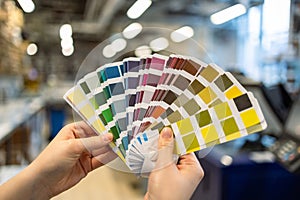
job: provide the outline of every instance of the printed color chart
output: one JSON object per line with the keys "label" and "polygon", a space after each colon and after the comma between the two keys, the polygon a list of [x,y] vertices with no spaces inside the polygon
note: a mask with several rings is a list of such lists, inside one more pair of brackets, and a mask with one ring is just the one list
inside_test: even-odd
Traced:
{"label": "printed color chart", "polygon": [[106,64],[87,74],[81,79],[63,97],[79,115],[94,129],[97,134],[105,134],[112,132],[114,139],[110,146],[126,164],[132,172],[138,175],[146,175],[154,168],[157,155],[157,144],[160,132],[164,126],[171,127],[174,133],[175,139],[174,160],[180,155],[201,150],[207,147],[233,140],[265,129],[267,125],[259,105],[252,93],[247,91],[230,73],[212,63],[208,64],[193,57],[177,55],[164,56],[157,54],[146,57],[138,58],[130,57],[118,62]]}

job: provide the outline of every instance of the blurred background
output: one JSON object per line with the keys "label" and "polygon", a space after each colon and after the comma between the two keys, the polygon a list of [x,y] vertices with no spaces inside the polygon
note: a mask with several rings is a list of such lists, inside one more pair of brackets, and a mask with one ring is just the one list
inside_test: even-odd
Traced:
{"label": "blurred background", "polygon": [[[182,54],[194,56],[207,62],[214,62],[225,70],[231,72],[248,90],[252,91],[259,101],[269,126],[265,131],[215,147],[208,152],[200,151],[197,155],[204,168],[206,175],[194,194],[193,199],[300,199],[300,193],[297,187],[300,183],[300,110],[299,94],[300,82],[300,1],[294,0],[136,0],[0,0],[0,153],[0,183],[4,182],[31,162],[64,125],[74,120],[71,109],[64,101],[62,96],[80,77],[79,72],[85,70],[82,64],[93,49],[97,48],[97,54],[92,63],[96,66],[109,62],[117,61],[129,56],[141,56],[156,53],[166,53],[171,49]],[[146,180],[137,178],[133,175],[104,167],[92,173],[76,187],[53,199],[141,199],[146,189]],[[164,38],[158,35],[163,32]]]}

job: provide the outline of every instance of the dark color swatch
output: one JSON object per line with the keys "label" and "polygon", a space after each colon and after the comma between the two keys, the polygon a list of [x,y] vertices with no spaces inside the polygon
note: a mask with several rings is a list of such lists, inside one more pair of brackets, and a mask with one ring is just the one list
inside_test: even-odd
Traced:
{"label": "dark color swatch", "polygon": [[174,92],[170,91],[169,90],[163,100],[165,102],[170,105],[176,100],[177,96]]}
{"label": "dark color swatch", "polygon": [[209,113],[208,110],[205,110],[195,115],[196,119],[199,124],[199,127],[203,127],[211,123],[212,121]]}
{"label": "dark color swatch", "polygon": [[134,94],[130,95],[128,97],[128,106],[134,106],[135,104],[136,95]]}
{"label": "dark color swatch", "polygon": [[122,83],[116,83],[114,84],[110,84],[109,86],[110,92],[112,96],[123,94],[125,93],[125,91]]}
{"label": "dark color swatch", "polygon": [[240,112],[248,108],[252,107],[251,101],[250,100],[247,94],[244,94],[240,96],[233,99],[238,110]]}
{"label": "dark color swatch", "polygon": [[233,83],[228,77],[226,74],[222,74],[221,76],[216,79],[215,83],[222,92],[223,90],[223,92],[233,85]]}
{"label": "dark color swatch", "polygon": [[205,86],[197,80],[195,80],[189,85],[188,90],[194,95],[196,95],[200,92],[205,88]]}
{"label": "dark color swatch", "polygon": [[89,94],[91,92],[86,82],[81,83],[80,85],[83,90],[85,94]]}
{"label": "dark color swatch", "polygon": [[117,66],[113,66],[115,67],[109,67],[105,69],[105,74],[108,80],[109,79],[116,78],[121,76],[120,72],[119,71],[119,67]]}
{"label": "dark color swatch", "polygon": [[190,60],[188,61],[187,61],[185,65],[184,65],[182,69],[190,74],[194,76],[196,75],[198,71],[201,67],[200,65]]}

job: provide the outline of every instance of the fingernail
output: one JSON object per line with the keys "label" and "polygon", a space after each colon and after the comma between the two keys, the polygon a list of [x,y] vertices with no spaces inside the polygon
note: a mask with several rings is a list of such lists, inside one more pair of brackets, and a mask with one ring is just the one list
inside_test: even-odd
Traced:
{"label": "fingernail", "polygon": [[172,132],[170,128],[164,128],[161,133],[162,134],[162,138],[167,139],[173,138],[172,137]]}
{"label": "fingernail", "polygon": [[109,133],[104,135],[103,136],[103,141],[108,143],[108,142],[112,141],[113,136],[111,136],[113,135]]}

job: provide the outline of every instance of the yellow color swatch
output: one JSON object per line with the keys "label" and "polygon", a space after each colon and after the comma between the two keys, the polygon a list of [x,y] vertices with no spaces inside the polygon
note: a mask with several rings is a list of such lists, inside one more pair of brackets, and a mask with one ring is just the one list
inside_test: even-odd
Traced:
{"label": "yellow color swatch", "polygon": [[85,100],[85,97],[81,90],[77,88],[75,88],[73,92],[68,95],[67,97],[74,105],[78,105],[80,103]]}
{"label": "yellow color swatch", "polygon": [[98,132],[100,134],[106,130],[103,124],[100,119],[96,119],[98,120],[94,121],[92,125]]}
{"label": "yellow color swatch", "polygon": [[232,113],[229,106],[227,102],[225,102],[220,104],[219,104],[215,106],[214,105],[214,109],[217,115],[220,120],[232,115]]}
{"label": "yellow color swatch", "polygon": [[209,87],[208,87],[204,89],[197,95],[207,104],[208,104],[218,96],[214,93],[214,91]]}
{"label": "yellow color swatch", "polygon": [[200,146],[199,144],[196,136],[195,133],[193,133],[182,137],[183,141],[184,144],[186,149],[186,153],[188,153],[200,150]]}
{"label": "yellow color swatch", "polygon": [[126,163],[126,161],[123,155],[119,149],[117,149],[116,154],[120,157],[122,161]]}
{"label": "yellow color swatch", "polygon": [[184,135],[193,131],[194,131],[193,127],[189,118],[187,118],[182,120],[181,120],[177,122],[176,123],[178,128],[181,135]]}
{"label": "yellow color swatch", "polygon": [[225,94],[228,99],[232,99],[239,96],[243,94],[241,90],[236,86],[234,84],[234,86],[230,88],[230,89],[225,92]]}
{"label": "yellow color swatch", "polygon": [[178,142],[176,141],[175,140],[173,153],[178,155],[181,154]]}
{"label": "yellow color swatch", "polygon": [[246,129],[248,134],[255,133],[256,133],[264,129],[262,125],[263,124],[255,124],[257,125],[252,125],[254,126],[249,127]]}
{"label": "yellow color swatch", "polygon": [[87,104],[84,106],[79,110],[83,115],[86,119],[89,119],[94,116],[94,111],[92,107],[88,104]]}
{"label": "yellow color swatch", "polygon": [[210,125],[206,127],[201,129],[201,132],[206,144],[219,139],[219,138],[216,128],[212,125]]}
{"label": "yellow color swatch", "polygon": [[248,110],[241,113],[240,114],[240,115],[245,126],[247,128],[249,127],[260,123],[260,120],[254,108],[252,108]]}
{"label": "yellow color swatch", "polygon": [[237,132],[226,136],[226,141],[230,141],[241,137],[241,133],[239,132]]}
{"label": "yellow color swatch", "polygon": [[214,107],[214,106],[219,104],[223,102],[219,99],[216,99],[215,101],[208,105],[209,108]]}
{"label": "yellow color swatch", "polygon": [[111,148],[117,150],[115,152],[121,159],[123,162],[127,162],[126,161],[123,155],[119,149],[117,148],[118,149],[114,148],[116,147],[116,144],[114,142],[110,142],[109,145]]}

